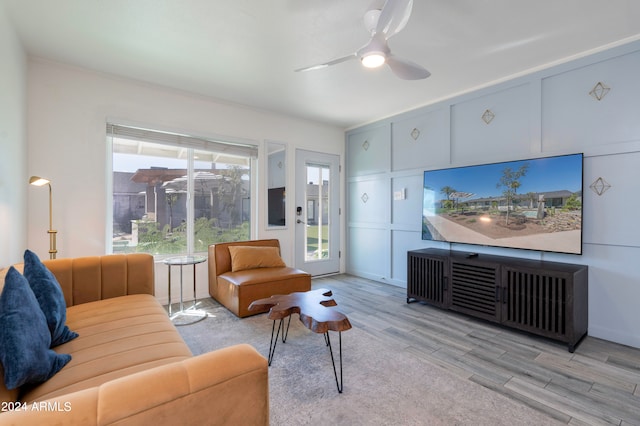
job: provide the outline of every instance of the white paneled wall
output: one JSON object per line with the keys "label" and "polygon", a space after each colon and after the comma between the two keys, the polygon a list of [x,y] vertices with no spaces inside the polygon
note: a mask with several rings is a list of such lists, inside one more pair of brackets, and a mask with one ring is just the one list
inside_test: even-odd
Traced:
{"label": "white paneled wall", "polygon": [[377,224],[386,225],[390,219],[390,212],[388,207],[389,199],[389,180],[382,178],[371,178],[355,180],[349,183],[349,193],[354,195],[355,199],[349,204],[348,215],[350,221],[368,224]]}
{"label": "white paneled wall", "polygon": [[390,167],[390,151],[389,126],[374,126],[363,131],[351,133],[348,137],[348,141],[346,151],[352,167],[347,168],[347,176],[358,176],[386,172]]}
{"label": "white paneled wall", "polygon": [[[451,105],[451,138],[450,143],[452,162],[460,165],[477,163],[478,161],[493,162],[510,159],[518,159],[529,153],[529,142],[531,138],[531,93],[529,84],[522,84],[517,86],[487,94],[479,97],[461,101]],[[483,118],[485,112],[493,114],[493,118],[488,124]]]}
{"label": "white paneled wall", "polygon": [[[596,61],[592,64],[542,79],[542,142],[544,151],[551,151],[571,149],[586,149],[595,146],[631,141],[639,139],[640,115],[640,52],[633,52],[602,61]],[[599,82],[610,89],[600,101],[595,100],[589,93]]]}
{"label": "white paneled wall", "polygon": [[436,165],[448,160],[449,156],[448,131],[447,125],[448,119],[448,112],[444,107],[434,110],[401,118],[392,123],[392,131],[393,149],[391,153],[393,171],[407,170],[425,167],[425,165]]}
{"label": "white paneled wall", "polygon": [[[347,272],[400,286],[406,286],[406,251],[430,247],[584,264],[589,265],[589,335],[640,348],[640,312],[637,308],[640,297],[640,228],[637,224],[640,206],[640,42],[635,42],[422,108],[347,132]],[[424,170],[521,159],[584,152],[583,225],[583,252],[582,256],[421,241],[422,179]],[[612,186],[600,196],[589,186],[600,177]],[[603,95],[600,100],[590,93],[597,85]],[[488,124],[482,119],[486,110],[495,116]],[[364,204],[361,197],[366,191],[368,200]]]}
{"label": "white paneled wall", "polygon": [[422,175],[413,174],[405,176],[396,176],[391,179],[392,187],[392,204],[391,208],[392,218],[392,226],[399,229],[415,231],[421,232],[422,198],[423,187],[422,182]]}
{"label": "white paneled wall", "polygon": [[390,275],[390,261],[391,256],[390,237],[389,233],[385,227],[361,226],[353,225],[348,227],[348,241],[358,241],[356,246],[352,247],[349,251],[348,264],[348,271],[353,274],[377,280],[386,281]]}
{"label": "white paneled wall", "polygon": [[[584,176],[585,188],[583,198],[584,207],[583,234],[583,240],[584,244],[605,245],[612,245],[624,247],[640,247],[640,226],[635,225],[640,215],[640,151],[621,154],[601,155],[586,158],[584,162]],[[594,191],[589,190],[589,185],[601,177],[612,187],[601,195],[597,195]],[[634,277],[640,286],[640,274]]]}

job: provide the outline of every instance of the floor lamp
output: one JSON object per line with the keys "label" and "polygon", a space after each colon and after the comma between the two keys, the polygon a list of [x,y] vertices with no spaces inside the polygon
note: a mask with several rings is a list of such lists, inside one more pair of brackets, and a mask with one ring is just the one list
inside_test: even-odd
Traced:
{"label": "floor lamp", "polygon": [[50,259],[55,259],[57,251],[56,246],[56,237],[57,231],[53,230],[52,223],[52,192],[51,181],[47,179],[36,176],[32,176],[29,180],[29,184],[36,186],[41,186],[48,185],[49,189],[49,230],[47,231],[50,237],[50,250],[49,248]]}

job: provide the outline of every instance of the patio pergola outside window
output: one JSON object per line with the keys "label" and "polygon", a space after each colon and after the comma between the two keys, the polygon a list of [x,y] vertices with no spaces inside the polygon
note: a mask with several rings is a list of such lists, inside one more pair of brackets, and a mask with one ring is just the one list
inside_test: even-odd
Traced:
{"label": "patio pergola outside window", "polygon": [[107,124],[107,137],[112,153],[112,222],[111,249],[113,253],[145,252],[157,255],[190,254],[207,251],[208,246],[217,242],[250,239],[251,208],[250,203],[252,159],[256,157],[257,148],[251,145],[204,139],[189,136],[113,124]]}

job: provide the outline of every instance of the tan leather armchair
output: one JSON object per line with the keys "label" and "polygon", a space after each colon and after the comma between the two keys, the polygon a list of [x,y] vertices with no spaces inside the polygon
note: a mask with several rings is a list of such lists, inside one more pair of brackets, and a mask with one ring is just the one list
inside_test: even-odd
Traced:
{"label": "tan leather armchair", "polygon": [[251,269],[233,272],[229,246],[280,247],[278,239],[262,239],[249,241],[222,243],[209,246],[208,254],[209,276],[209,292],[211,296],[240,318],[267,311],[268,309],[249,311],[248,306],[255,300],[269,297],[276,294],[288,294],[294,292],[309,291],[311,287],[311,275],[298,269],[290,267],[270,267]]}

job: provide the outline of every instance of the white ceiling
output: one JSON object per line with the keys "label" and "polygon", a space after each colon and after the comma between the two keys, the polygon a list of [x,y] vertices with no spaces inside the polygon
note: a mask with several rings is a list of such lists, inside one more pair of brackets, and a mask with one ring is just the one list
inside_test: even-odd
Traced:
{"label": "white ceiling", "polygon": [[640,38],[640,0],[418,0],[414,2],[413,13],[405,29],[390,40],[389,45],[394,54],[425,66],[433,74],[429,79],[413,81],[400,80],[386,67],[374,70],[366,70],[355,60],[324,69],[297,74],[292,70],[353,53],[369,40],[361,18],[373,0],[0,0],[29,54],[108,73],[154,83],[224,100],[328,123],[347,128],[382,118],[501,80],[520,73],[609,45]]}

